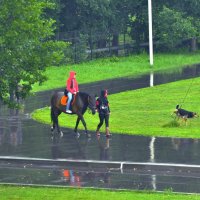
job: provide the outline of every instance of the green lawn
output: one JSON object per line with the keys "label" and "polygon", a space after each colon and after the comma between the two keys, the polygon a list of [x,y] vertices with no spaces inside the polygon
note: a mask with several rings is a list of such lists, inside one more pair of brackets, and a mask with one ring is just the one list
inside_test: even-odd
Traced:
{"label": "green lawn", "polygon": [[[79,84],[86,83],[115,78],[127,76],[131,76],[131,77],[147,73],[152,70],[149,64],[149,58],[147,54],[140,55],[135,55],[127,57],[118,57],[102,59],[95,60],[79,64],[76,64],[57,67],[48,67],[45,73],[49,79],[40,86],[36,84],[33,87],[33,92],[52,89],[57,88],[65,87],[66,81],[68,77],[70,70],[75,70],[77,73],[77,79]],[[179,69],[186,65],[194,64],[196,63],[200,63],[200,56],[199,52],[194,54],[190,53],[180,54],[154,54],[154,65],[153,70],[156,71],[164,70]]]}
{"label": "green lawn", "polygon": [[[177,104],[181,104],[192,82],[192,85],[182,108],[200,113],[200,78],[194,78],[193,83],[191,79],[165,84],[159,86],[131,91],[124,92],[112,95],[109,96],[111,110],[110,121],[110,128],[111,132],[116,133],[139,135],[152,136],[183,137],[200,138],[199,127],[200,129],[200,123],[199,118],[189,120],[187,127],[181,120],[176,122],[171,114]],[[36,110],[32,115],[33,119],[40,121],[40,122],[50,124],[50,107],[45,107],[47,108]],[[61,114],[59,118],[60,125],[74,128],[75,124],[76,116],[72,116]],[[89,130],[95,130],[98,123],[98,115],[93,116],[87,113],[86,112],[85,117]],[[79,128],[83,129],[82,123]],[[104,127],[100,130],[104,132]]]}
{"label": "green lawn", "polygon": [[170,192],[159,193],[153,192],[148,192],[126,191],[115,191],[109,190],[81,189],[75,188],[77,189],[61,188],[34,187],[10,186],[0,186],[0,192],[1,200],[43,200],[41,199],[48,200],[79,200],[77,199],[84,200],[114,200],[112,199],[121,200],[176,200],[200,200],[200,195],[195,194],[197,195],[174,194]]}

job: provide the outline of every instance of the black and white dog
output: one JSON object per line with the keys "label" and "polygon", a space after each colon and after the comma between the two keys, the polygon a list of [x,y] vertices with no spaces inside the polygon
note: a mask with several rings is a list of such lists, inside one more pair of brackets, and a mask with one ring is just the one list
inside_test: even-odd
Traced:
{"label": "black and white dog", "polygon": [[185,122],[186,123],[188,118],[193,118],[198,117],[198,114],[195,112],[188,111],[183,109],[179,108],[179,105],[177,105],[175,111],[174,112],[178,118],[182,118]]}

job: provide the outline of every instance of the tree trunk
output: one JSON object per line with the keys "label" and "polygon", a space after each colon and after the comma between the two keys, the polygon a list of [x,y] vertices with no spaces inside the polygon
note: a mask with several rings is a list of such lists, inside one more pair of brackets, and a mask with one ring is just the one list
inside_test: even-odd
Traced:
{"label": "tree trunk", "polygon": [[13,90],[10,90],[9,94],[10,96],[10,102],[13,103],[14,101],[14,95],[15,97],[14,92]]}
{"label": "tree trunk", "polygon": [[114,33],[113,36],[112,43],[112,47],[115,47],[117,49],[113,50],[113,51],[116,56],[118,56],[118,52],[119,38],[119,34],[118,33]]}
{"label": "tree trunk", "polygon": [[197,51],[197,42],[196,38],[192,38],[191,41],[191,50],[192,52]]}
{"label": "tree trunk", "polygon": [[101,39],[98,40],[97,44],[98,48],[106,48],[106,39],[101,38]]}

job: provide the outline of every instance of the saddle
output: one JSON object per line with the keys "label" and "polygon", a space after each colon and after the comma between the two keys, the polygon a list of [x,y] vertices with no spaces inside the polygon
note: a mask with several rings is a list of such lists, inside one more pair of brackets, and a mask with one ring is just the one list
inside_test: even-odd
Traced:
{"label": "saddle", "polygon": [[[67,106],[68,96],[63,95],[61,98],[60,102],[62,106],[63,105],[66,106],[66,104]],[[74,101],[75,101],[75,96],[77,95],[72,95],[71,105],[73,105]]]}

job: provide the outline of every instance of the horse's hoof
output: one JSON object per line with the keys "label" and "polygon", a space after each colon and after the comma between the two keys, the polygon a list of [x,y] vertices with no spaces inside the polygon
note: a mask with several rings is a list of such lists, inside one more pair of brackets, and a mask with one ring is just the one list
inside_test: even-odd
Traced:
{"label": "horse's hoof", "polygon": [[61,130],[60,133],[59,132],[61,139],[63,136],[63,132]]}
{"label": "horse's hoof", "polygon": [[76,132],[76,138],[78,139],[80,137],[80,133]]}
{"label": "horse's hoof", "polygon": [[51,129],[52,133],[54,129],[52,126]]}

